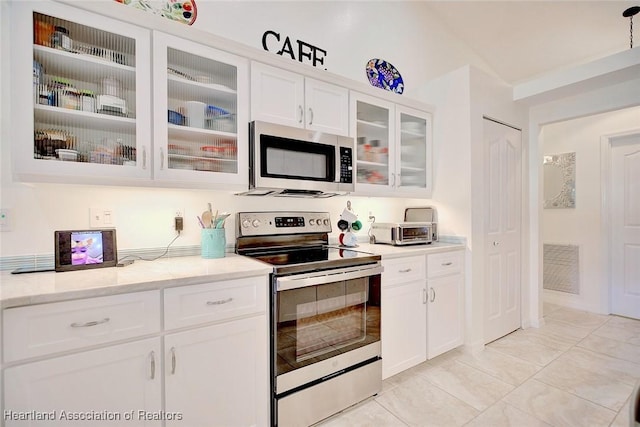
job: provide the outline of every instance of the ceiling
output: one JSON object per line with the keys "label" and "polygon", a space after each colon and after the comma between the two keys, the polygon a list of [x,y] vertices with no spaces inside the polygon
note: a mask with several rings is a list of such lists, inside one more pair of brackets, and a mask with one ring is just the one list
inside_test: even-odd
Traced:
{"label": "ceiling", "polygon": [[[513,0],[491,1],[425,1],[425,7],[437,18],[492,67],[495,73],[511,84],[523,82],[558,69],[563,69],[621,52],[630,48],[630,18],[622,17],[622,12],[632,6],[640,6],[640,0],[630,1],[577,1],[573,0],[555,1],[517,1]],[[634,19],[634,46],[640,48],[640,13]]]}

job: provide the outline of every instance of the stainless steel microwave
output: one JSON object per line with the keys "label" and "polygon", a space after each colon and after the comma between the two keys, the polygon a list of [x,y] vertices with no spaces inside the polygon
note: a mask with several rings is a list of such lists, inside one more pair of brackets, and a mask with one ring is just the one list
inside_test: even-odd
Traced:
{"label": "stainless steel microwave", "polygon": [[252,121],[249,126],[250,157],[249,162],[249,191],[241,194],[246,195],[263,195],[324,198],[354,191],[354,179],[353,172],[354,158],[353,154],[354,142],[353,138],[258,121]]}

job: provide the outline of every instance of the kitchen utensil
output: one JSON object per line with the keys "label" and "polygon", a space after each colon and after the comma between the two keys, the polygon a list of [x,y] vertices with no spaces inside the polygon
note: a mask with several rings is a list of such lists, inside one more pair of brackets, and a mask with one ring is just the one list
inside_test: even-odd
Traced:
{"label": "kitchen utensil", "polygon": [[357,231],[361,229],[362,228],[362,224],[361,221],[357,220],[354,222],[353,222],[351,226],[354,231]]}
{"label": "kitchen utensil", "polygon": [[212,220],[213,216],[211,211],[204,211],[201,217],[204,228],[211,228],[212,224]]}
{"label": "kitchen utensil", "polygon": [[213,228],[224,228],[224,223],[226,219],[226,218],[230,216],[230,213],[224,212],[220,214],[216,217],[216,218],[213,225]]}
{"label": "kitchen utensil", "polygon": [[349,224],[346,220],[342,219],[338,221],[337,225],[339,229],[343,231],[348,229],[349,225]]}

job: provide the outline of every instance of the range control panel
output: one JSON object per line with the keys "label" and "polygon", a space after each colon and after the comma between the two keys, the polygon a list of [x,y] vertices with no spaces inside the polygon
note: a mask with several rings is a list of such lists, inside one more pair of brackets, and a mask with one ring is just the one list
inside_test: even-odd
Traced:
{"label": "range control panel", "polygon": [[332,230],[330,216],[329,212],[292,212],[272,211],[270,212],[241,212],[237,214],[237,225],[239,236],[254,236],[267,235],[290,234],[315,233],[322,232],[330,233]]}

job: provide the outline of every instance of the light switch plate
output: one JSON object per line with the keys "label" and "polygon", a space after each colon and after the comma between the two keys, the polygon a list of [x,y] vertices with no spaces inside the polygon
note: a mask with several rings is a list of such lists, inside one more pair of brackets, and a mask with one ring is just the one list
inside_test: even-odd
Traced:
{"label": "light switch plate", "polygon": [[99,207],[101,208],[90,208],[89,212],[90,218],[90,227],[97,228],[107,227],[107,228],[115,226],[115,218],[113,209],[109,208]]}

